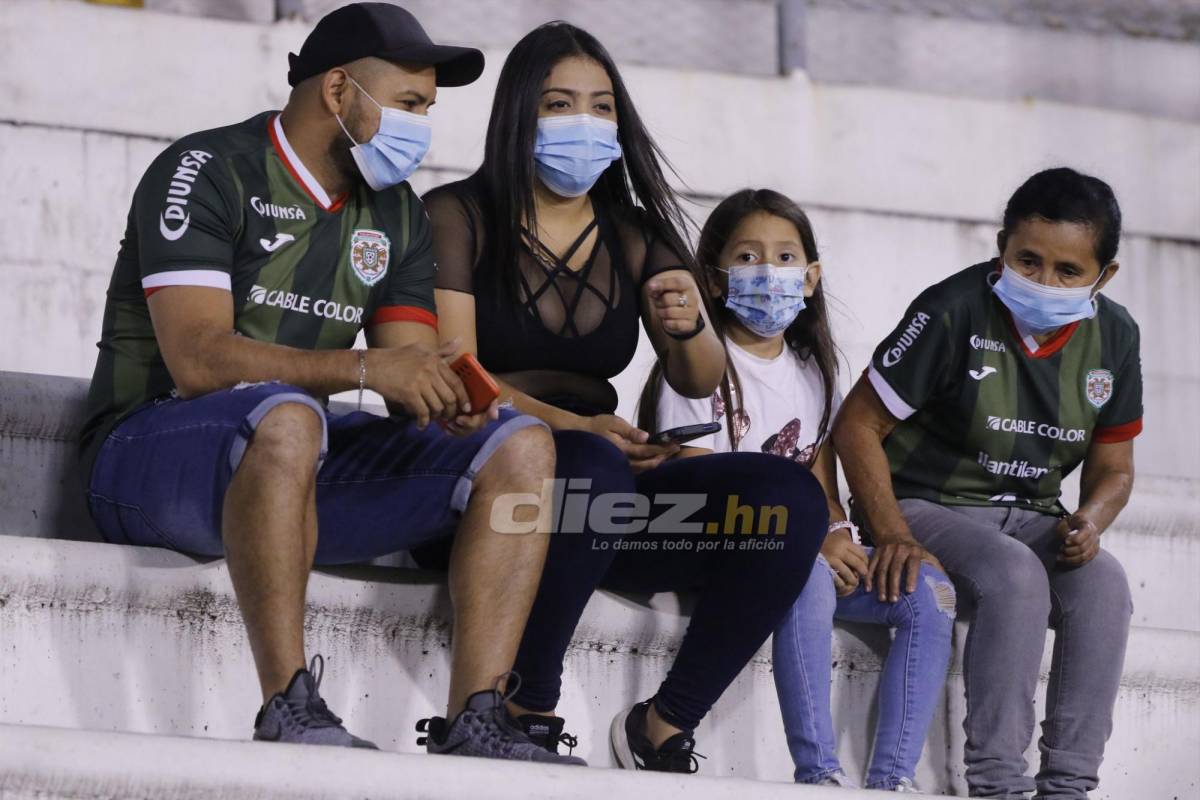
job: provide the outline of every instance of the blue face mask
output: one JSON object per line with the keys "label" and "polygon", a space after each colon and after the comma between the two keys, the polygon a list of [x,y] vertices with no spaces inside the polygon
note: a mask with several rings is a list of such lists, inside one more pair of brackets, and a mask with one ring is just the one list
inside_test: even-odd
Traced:
{"label": "blue face mask", "polygon": [[[351,149],[351,155],[368,185],[375,191],[381,191],[405,181],[417,168],[427,152],[431,141],[431,126],[429,117],[379,105],[354,79],[349,78],[356,88],[368,99],[380,108],[381,117],[378,131],[368,142],[355,144]],[[351,140],[355,141],[339,117],[335,117],[342,129]]]}
{"label": "blue face mask", "polygon": [[550,190],[563,197],[577,197],[587,193],[610,164],[623,156],[618,139],[618,125],[614,122],[600,119],[589,114],[538,118],[534,155],[537,175]]}
{"label": "blue face mask", "polygon": [[1093,300],[1093,290],[1103,277],[1104,269],[1093,285],[1074,288],[1049,287],[1031,280],[1004,264],[1001,274],[992,287],[994,293],[1024,327],[1036,334],[1048,333],[1076,321],[1093,317],[1096,312]]}
{"label": "blue face mask", "polygon": [[729,275],[726,305],[742,325],[760,337],[770,338],[787,329],[805,307],[805,281],[808,267],[781,267],[771,264],[736,265],[724,271]]}

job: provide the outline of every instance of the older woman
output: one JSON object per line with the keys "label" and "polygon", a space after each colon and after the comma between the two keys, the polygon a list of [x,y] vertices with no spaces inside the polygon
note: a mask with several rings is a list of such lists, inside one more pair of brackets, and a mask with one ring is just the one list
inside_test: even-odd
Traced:
{"label": "older woman", "polygon": [[[915,590],[920,561],[936,557],[975,607],[965,662],[967,779],[972,796],[1017,798],[1036,788],[1038,798],[1083,798],[1099,784],[1097,774],[1111,725],[1131,616],[1130,591],[1120,563],[1100,548],[1100,538],[1127,502],[1133,484],[1133,439],[1142,429],[1142,396],[1138,327],[1124,308],[1098,293],[1116,274],[1121,211],[1109,186],[1096,178],[1058,167],[1027,179],[1008,202],[998,239],[999,257],[968,268],[923,291],[877,350],[867,374],[847,397],[833,435],[852,490],[876,545],[867,578],[882,599]],[[1034,732],[1034,697],[1048,621],[1057,629],[1038,775],[1029,779],[1023,754]],[[1072,514],[1060,501],[1060,480],[1082,464],[1081,504]]]}

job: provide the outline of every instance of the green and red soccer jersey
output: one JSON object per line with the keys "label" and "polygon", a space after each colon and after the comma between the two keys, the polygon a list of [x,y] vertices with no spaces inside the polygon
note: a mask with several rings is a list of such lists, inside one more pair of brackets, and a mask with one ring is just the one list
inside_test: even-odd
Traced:
{"label": "green and red soccer jersey", "polygon": [[267,112],[235,125],[189,135],[168,147],[149,167],[136,190],[108,293],[82,444],[87,465],[109,431],[125,415],[150,400],[170,394],[175,388],[158,348],[146,300],[154,292],[169,286],[200,286],[228,290],[233,296],[235,331],[250,338],[305,349],[350,348],[363,326],[392,321],[415,321],[436,327],[433,287],[435,270],[429,224],[422,203],[406,183],[379,193],[361,184],[346,195],[331,198],[292,151],[277,112]]}
{"label": "green and red soccer jersey", "polygon": [[1123,307],[1100,294],[1095,317],[1066,326],[1041,346],[1019,326],[991,289],[997,261],[972,266],[920,293],[894,331],[876,349],[867,376],[886,408],[900,421],[884,443],[897,498],[921,498],[944,504],[979,505],[1018,505],[1047,513],[1060,513],[1060,481],[1082,462],[1092,442],[1118,442],[1134,438],[1142,429],[1142,387],[1138,326]]}

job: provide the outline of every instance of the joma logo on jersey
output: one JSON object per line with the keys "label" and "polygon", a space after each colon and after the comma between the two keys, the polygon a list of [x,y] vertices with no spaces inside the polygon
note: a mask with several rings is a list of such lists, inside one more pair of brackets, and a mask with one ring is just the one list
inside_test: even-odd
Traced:
{"label": "joma logo on jersey", "polygon": [[983,350],[1002,353],[1006,353],[1006,348],[1004,343],[994,340],[981,337],[977,335],[972,335],[969,340],[971,347],[977,350]]}
{"label": "joma logo on jersey", "polygon": [[890,367],[896,364],[902,357],[906,351],[915,341],[924,329],[931,317],[923,312],[917,312],[893,346],[885,352],[882,361],[884,367]]}
{"label": "joma logo on jersey", "polygon": [[[190,212],[186,211],[192,186],[202,166],[212,158],[212,154],[197,149],[182,152],[179,165],[176,169],[168,188],[165,210],[160,214],[160,233],[167,241],[176,241],[182,237],[187,230],[190,223]],[[173,223],[180,223],[173,227]]]}
{"label": "joma logo on jersey", "polygon": [[987,452],[979,451],[978,462],[988,473],[1000,476],[1027,479],[1039,480],[1049,472],[1049,468],[1032,466],[1026,460],[999,461],[993,460]]}
{"label": "joma logo on jersey", "polygon": [[381,231],[366,229],[355,229],[350,244],[350,261],[354,273],[366,286],[373,286],[381,280],[386,273],[390,256],[390,239]]}
{"label": "joma logo on jersey", "polygon": [[1069,429],[1029,420],[1004,418],[989,415],[987,419],[987,426],[989,430],[1032,435],[1072,443],[1085,441],[1087,435],[1086,429]]}
{"label": "joma logo on jersey", "polygon": [[267,202],[254,195],[250,201],[251,206],[260,216],[279,219],[300,220],[305,220],[306,216],[303,209],[299,205],[281,206]]}

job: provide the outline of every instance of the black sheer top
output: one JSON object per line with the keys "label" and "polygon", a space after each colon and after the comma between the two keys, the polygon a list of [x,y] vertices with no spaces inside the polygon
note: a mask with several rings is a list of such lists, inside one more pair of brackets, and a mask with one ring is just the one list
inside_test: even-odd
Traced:
{"label": "black sheer top", "polygon": [[[656,238],[633,213],[612,214],[594,197],[595,218],[560,259],[530,233],[518,249],[519,302],[510,301],[511,294],[500,291],[484,234],[483,209],[479,192],[468,179],[439,187],[423,197],[431,221],[437,271],[436,288],[470,293],[475,296],[478,357],[483,366],[538,399],[581,414],[612,413],[616,407],[616,392],[608,381],[627,367],[634,355],[639,338],[641,285],[650,277],[666,270],[682,268],[682,259],[664,242]],[[567,264],[595,229],[598,234],[581,268],[571,269]]]}

